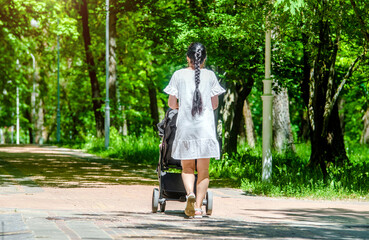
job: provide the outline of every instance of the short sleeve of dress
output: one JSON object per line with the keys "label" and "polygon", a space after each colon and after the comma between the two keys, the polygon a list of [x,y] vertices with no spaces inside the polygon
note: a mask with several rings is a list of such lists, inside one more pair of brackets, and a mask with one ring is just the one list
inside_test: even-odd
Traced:
{"label": "short sleeve of dress", "polygon": [[211,75],[212,80],[211,97],[222,94],[223,93],[226,91],[223,87],[221,87],[214,72],[212,72]]}
{"label": "short sleeve of dress", "polygon": [[177,76],[176,71],[172,76],[170,81],[166,88],[163,91],[168,94],[171,95],[175,96],[178,100],[178,91]]}

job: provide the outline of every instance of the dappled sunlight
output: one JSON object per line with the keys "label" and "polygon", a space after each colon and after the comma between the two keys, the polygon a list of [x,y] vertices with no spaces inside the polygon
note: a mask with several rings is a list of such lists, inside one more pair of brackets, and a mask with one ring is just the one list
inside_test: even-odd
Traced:
{"label": "dappled sunlight", "polygon": [[78,151],[71,151],[55,149],[50,150],[46,147],[42,148],[35,146],[20,147],[8,146],[0,146],[0,185],[5,186],[16,183],[29,186],[52,187],[84,187],[101,186],[105,184],[115,185],[120,184],[148,184],[152,185],[157,184],[157,178],[155,170],[142,165],[132,164],[119,160],[103,159],[92,156],[86,156],[80,157],[72,155]]}
{"label": "dappled sunlight", "polygon": [[[202,220],[188,221],[184,221],[184,216],[183,211],[171,210],[161,214],[154,214],[143,212],[118,211],[112,212],[92,214],[80,214],[65,216],[56,216],[47,218],[47,220],[52,221],[62,220],[66,222],[79,221],[86,221],[103,222],[105,226],[109,226],[124,239],[134,238],[135,239],[164,239],[170,236],[180,236],[181,239],[323,239],[363,239],[366,235],[366,231],[365,226],[357,226],[353,228],[348,225],[343,227],[339,227],[328,224],[282,224],[278,222],[271,223],[244,221],[237,219],[224,219],[205,216]],[[144,217],[145,221],[136,221],[132,219],[143,219]]]}

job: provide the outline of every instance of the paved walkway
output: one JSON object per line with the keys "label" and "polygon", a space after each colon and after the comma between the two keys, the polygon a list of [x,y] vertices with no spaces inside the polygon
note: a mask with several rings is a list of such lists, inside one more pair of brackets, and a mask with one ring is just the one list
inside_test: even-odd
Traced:
{"label": "paved walkway", "polygon": [[157,181],[154,169],[149,169],[145,166],[133,166],[115,161],[103,160],[80,151],[50,147],[22,146],[0,146],[0,240],[43,239],[246,239],[369,239],[369,202],[347,201],[316,201],[245,196],[240,190],[222,188],[212,189],[214,196],[214,208],[212,216],[197,220],[185,218],[183,211],[184,203],[178,202],[168,202],[165,213],[151,213],[151,193]]}

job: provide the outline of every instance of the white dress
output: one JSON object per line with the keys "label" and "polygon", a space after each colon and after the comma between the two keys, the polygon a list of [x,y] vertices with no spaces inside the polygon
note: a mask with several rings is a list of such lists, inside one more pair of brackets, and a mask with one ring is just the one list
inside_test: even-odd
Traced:
{"label": "white dress", "polygon": [[172,158],[180,160],[185,160],[205,158],[212,158],[219,159],[220,153],[219,144],[216,137],[216,126],[214,116],[214,112],[211,101],[211,97],[224,93],[225,91],[220,85],[213,71],[201,68],[199,89],[201,94],[203,105],[202,114],[197,114],[193,117],[191,113],[193,97],[193,94],[195,90],[195,71],[187,68],[176,71],[173,75],[168,85],[164,90],[167,94],[175,96],[179,101],[179,107],[177,121],[177,129],[174,141],[172,147]]}

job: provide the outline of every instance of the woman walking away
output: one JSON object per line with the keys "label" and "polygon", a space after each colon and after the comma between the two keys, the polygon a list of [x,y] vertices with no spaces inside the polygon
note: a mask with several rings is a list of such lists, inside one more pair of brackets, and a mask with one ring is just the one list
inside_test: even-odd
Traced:
{"label": "woman walking away", "polygon": [[[207,191],[209,183],[209,164],[210,158],[219,159],[220,155],[219,144],[216,137],[216,133],[214,115],[214,111],[218,106],[218,96],[226,91],[220,85],[214,73],[210,70],[204,68],[206,57],[206,48],[200,43],[193,43],[188,47],[187,54],[188,68],[180,69],[174,73],[168,85],[164,90],[169,95],[168,106],[173,109],[178,109],[177,126],[176,135],[172,147],[172,158],[181,160],[182,170],[182,178],[187,194],[187,201],[185,210],[185,214],[190,217],[201,218],[203,213],[201,207]],[[195,169],[197,169],[196,197],[194,193]]]}

